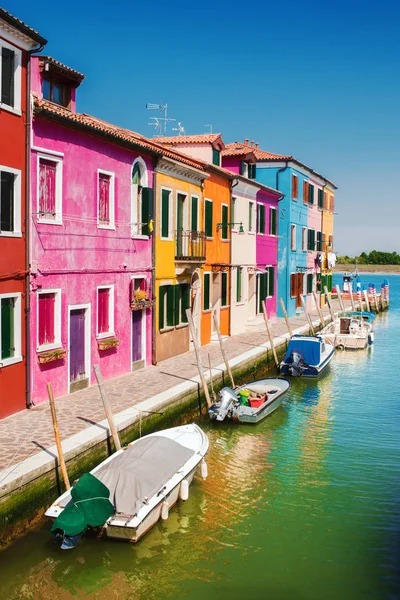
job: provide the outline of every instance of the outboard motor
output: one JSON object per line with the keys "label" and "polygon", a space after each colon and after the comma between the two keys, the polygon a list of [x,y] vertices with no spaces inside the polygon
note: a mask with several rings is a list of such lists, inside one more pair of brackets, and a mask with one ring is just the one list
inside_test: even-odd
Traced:
{"label": "outboard motor", "polygon": [[297,351],[292,351],[287,361],[288,369],[291,376],[301,376],[304,370],[308,366],[306,363],[302,354]]}
{"label": "outboard motor", "polygon": [[223,421],[230,411],[234,408],[235,404],[238,404],[238,398],[235,392],[231,388],[225,387],[219,392],[219,400],[215,404],[210,407],[209,411],[209,416],[212,420]]}

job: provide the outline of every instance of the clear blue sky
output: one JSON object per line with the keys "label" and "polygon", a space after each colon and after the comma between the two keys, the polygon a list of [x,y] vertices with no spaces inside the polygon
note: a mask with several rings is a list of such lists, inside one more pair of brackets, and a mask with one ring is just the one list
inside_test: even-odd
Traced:
{"label": "clear blue sky", "polygon": [[168,102],[170,116],[182,122],[188,134],[206,132],[205,124],[212,124],[214,132],[222,132],[225,142],[249,138],[258,142],[264,150],[293,155],[334,181],[340,187],[337,192],[334,247],[339,254],[351,254],[374,249],[400,252],[400,201],[397,180],[400,162],[400,7],[395,1],[367,2],[356,1],[268,2],[257,0],[251,3],[219,1],[187,2],[137,2],[117,0],[106,5],[92,0],[69,4],[3,0],[2,5],[50,40],[44,52],[87,75],[78,92],[78,110],[150,136],[149,117],[157,114],[144,109],[147,102]]}

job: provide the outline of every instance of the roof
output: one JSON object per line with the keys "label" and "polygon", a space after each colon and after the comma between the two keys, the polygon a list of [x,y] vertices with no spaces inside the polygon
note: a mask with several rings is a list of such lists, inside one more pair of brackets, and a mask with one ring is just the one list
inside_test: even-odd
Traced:
{"label": "roof", "polygon": [[65,125],[73,126],[83,128],[90,131],[94,134],[100,135],[108,138],[111,137],[117,142],[133,146],[149,152],[154,155],[163,156],[184,164],[195,169],[205,171],[204,162],[192,159],[178,152],[166,148],[131,130],[119,127],[87,114],[81,113],[75,113],[64,107],[44,99],[40,99],[34,95],[34,107],[35,115],[43,115],[47,117],[58,121]]}
{"label": "roof", "polygon": [[221,136],[220,132],[215,134],[204,134],[185,136],[179,136],[159,137],[151,138],[156,142],[161,144],[176,145],[188,144],[205,143],[213,143],[217,141]]}
{"label": "roof", "polygon": [[40,35],[36,30],[30,27],[21,20],[15,17],[3,8],[0,8],[0,19],[2,19],[10,25],[14,27],[24,34],[31,38],[34,41],[41,45],[47,44],[47,40]]}
{"label": "roof", "polygon": [[271,192],[283,198],[284,194],[280,191],[266,185],[256,180],[250,179],[247,177],[233,172],[229,170],[219,166],[201,161],[205,167],[207,171],[215,171],[216,173],[226,177],[231,180],[237,179],[248,184],[258,187],[265,191]]}
{"label": "roof", "polygon": [[73,78],[80,82],[81,82],[85,79],[85,75],[81,73],[76,70],[71,68],[56,60],[49,56],[40,55],[36,57],[39,58],[39,63],[48,63],[54,67],[58,70],[64,71],[68,76]]}

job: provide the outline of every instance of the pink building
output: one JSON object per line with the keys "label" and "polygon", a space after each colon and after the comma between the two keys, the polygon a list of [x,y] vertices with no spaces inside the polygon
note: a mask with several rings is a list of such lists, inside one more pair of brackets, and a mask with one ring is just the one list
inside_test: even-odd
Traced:
{"label": "pink building", "polygon": [[315,307],[312,293],[317,291],[317,275],[320,271],[320,266],[317,259],[318,255],[322,255],[322,214],[320,206],[320,199],[323,192],[323,187],[321,183],[315,179],[310,178],[308,182],[308,216],[307,221],[308,229],[307,233],[308,239],[307,263],[306,280],[303,285],[303,289],[306,294],[306,305],[308,310],[312,310]]}
{"label": "pink building", "polygon": [[32,91],[35,95],[31,160],[31,309],[32,401],[39,402],[47,398],[46,383],[51,381],[55,395],[66,394],[94,383],[93,364],[99,364],[105,380],[152,363],[152,214],[153,158],[159,154],[151,143],[141,136],[92,117],[76,113],[76,91],[85,76],[48,57],[32,58]]}
{"label": "pink building", "polygon": [[269,317],[275,317],[277,305],[277,275],[278,253],[278,201],[283,197],[274,190],[269,190],[260,183],[260,189],[257,194],[257,224],[256,247],[256,258],[258,274],[258,283],[257,296],[259,305],[258,312],[262,313],[261,299],[265,299],[267,313]]}

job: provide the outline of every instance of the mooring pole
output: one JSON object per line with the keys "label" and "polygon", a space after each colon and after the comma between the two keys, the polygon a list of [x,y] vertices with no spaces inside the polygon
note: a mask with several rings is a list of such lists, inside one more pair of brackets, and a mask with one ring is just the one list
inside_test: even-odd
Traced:
{"label": "mooring pole", "polygon": [[210,353],[208,353],[208,359],[210,376],[211,394],[215,402],[216,396],[214,391],[213,382],[213,374],[212,370]]}
{"label": "mooring pole", "polygon": [[369,302],[368,293],[366,289],[364,289],[363,292],[366,305],[366,308],[369,313],[370,311],[370,306]]}
{"label": "mooring pole", "polygon": [[334,321],[335,317],[334,312],[332,308],[331,302],[330,300],[327,286],[324,286],[324,291],[330,314],[332,321]]}
{"label": "mooring pole", "polygon": [[344,303],[343,301],[341,292],[340,287],[339,285],[335,285],[338,297],[340,307],[342,312],[344,313],[345,311]]}
{"label": "mooring pole", "polygon": [[267,314],[266,309],[265,300],[262,300],[262,306],[264,318],[265,323],[269,340],[273,355],[276,366],[279,368],[279,363],[272,335],[270,330],[268,317]]}
{"label": "mooring pole", "polygon": [[351,303],[352,311],[356,312],[355,311],[355,306],[353,294],[351,283],[351,281],[349,287],[349,292]]}
{"label": "mooring pole", "polygon": [[310,330],[313,336],[315,335],[315,333],[310,316],[307,310],[303,295],[300,295],[301,300],[304,311],[305,314],[309,325]]}
{"label": "mooring pole", "polygon": [[293,334],[292,331],[288,317],[284,303],[282,298],[280,298],[280,302],[282,310],[286,323],[290,337],[292,337]]}
{"label": "mooring pole", "polygon": [[200,378],[205,396],[208,407],[210,408],[212,405],[207,384],[205,378],[201,361],[200,350],[197,338],[191,310],[186,308],[186,313],[193,342],[195,352],[196,360]]}
{"label": "mooring pole", "polygon": [[232,372],[223,346],[223,342],[218,322],[217,316],[215,311],[213,311],[213,316],[214,324],[217,334],[219,342],[222,355],[224,360],[225,366],[230,378],[233,390],[235,387],[235,385]]}
{"label": "mooring pole", "polygon": [[52,419],[55,438],[58,456],[60,466],[65,486],[67,490],[71,488],[70,484],[64,459],[60,437],[59,432],[54,399],[52,389],[51,383],[47,383],[47,388],[50,406]]}
{"label": "mooring pole", "polygon": [[323,329],[325,327],[325,323],[323,314],[318,302],[318,298],[315,291],[313,291],[313,296],[316,309]]}
{"label": "mooring pole", "polygon": [[117,451],[121,449],[121,445],[117,429],[114,420],[110,405],[108,400],[101,373],[100,369],[98,365],[93,365],[93,369],[95,374],[99,389],[109,426],[114,442]]}

